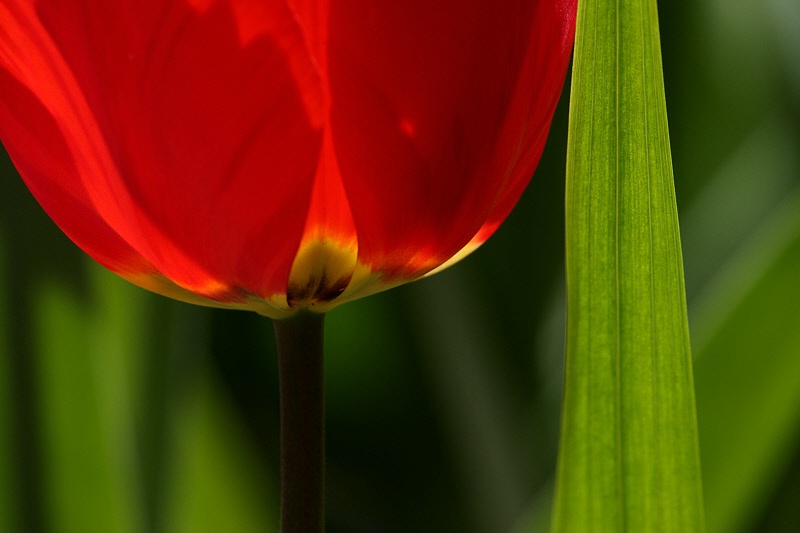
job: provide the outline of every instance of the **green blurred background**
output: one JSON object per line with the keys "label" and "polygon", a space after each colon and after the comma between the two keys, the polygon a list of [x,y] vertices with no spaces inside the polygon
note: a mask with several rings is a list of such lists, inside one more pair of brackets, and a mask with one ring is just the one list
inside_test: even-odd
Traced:
{"label": "green blurred background", "polygon": [[[0,532],[151,533],[258,532],[277,531],[278,391],[271,323],[255,314],[192,307],[146,293],[109,274],[82,255],[40,210],[3,154],[0,165]],[[328,528],[329,533],[455,532],[478,533],[546,531],[557,449],[564,335],[563,189],[568,94],[565,90],[542,163],[517,209],[494,237],[471,257],[441,275],[334,309],[327,318]],[[709,533],[800,532],[800,231],[800,4],[795,0],[678,0],[661,5],[662,44],[677,193],[681,218]]]}

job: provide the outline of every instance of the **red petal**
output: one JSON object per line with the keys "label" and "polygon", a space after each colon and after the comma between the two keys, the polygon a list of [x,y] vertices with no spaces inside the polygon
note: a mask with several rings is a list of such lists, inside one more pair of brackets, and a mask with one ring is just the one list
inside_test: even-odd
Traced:
{"label": "red petal", "polygon": [[359,236],[359,255],[362,261],[398,275],[418,274],[446,260],[465,245],[494,213],[505,216],[508,207],[504,190],[513,190],[513,202],[529,179],[538,160],[566,68],[569,51],[553,33],[571,35],[570,22],[548,1],[489,3],[478,0],[384,2],[344,0],[332,8],[329,49],[333,140]]}
{"label": "red petal", "polygon": [[67,142],[52,117],[31,92],[8,74],[4,69],[0,69],[0,85],[3,97],[0,101],[0,138],[13,140],[4,143],[19,172],[25,177],[31,191],[51,218],[58,220],[61,229],[87,253],[104,266],[118,273],[137,274],[155,272],[155,268],[123,240],[94,210],[90,205],[79,181],[74,179],[77,173]]}
{"label": "red petal", "polygon": [[[58,186],[70,188],[128,243],[177,284],[199,291],[212,281],[264,296],[285,292],[289,269],[303,230],[320,145],[323,117],[321,83],[309,60],[295,18],[283,2],[172,2],[145,3],[121,0],[80,4],[51,0],[37,3],[38,19],[21,7],[17,9],[17,26],[10,29],[30,42],[14,51],[17,55],[0,63],[35,93],[68,139],[79,175],[53,177]],[[49,195],[47,184],[40,184],[44,195]]]}
{"label": "red petal", "polygon": [[[266,297],[285,293],[293,260],[302,241],[313,263],[300,266],[324,277],[353,263],[361,283],[348,297],[372,291],[372,281],[391,284],[420,275],[441,264],[467,244],[482,242],[510,212],[538,162],[565,72],[574,26],[575,0],[506,2],[499,6],[476,0],[382,2],[293,0],[188,0],[169,2],[41,0],[37,3],[8,1],[0,5],[0,134],[34,194],[72,239],[100,261],[132,280],[158,271],[184,289],[209,298],[250,306],[246,293]],[[168,281],[142,284],[172,293]],[[356,236],[360,266],[354,262]]]}

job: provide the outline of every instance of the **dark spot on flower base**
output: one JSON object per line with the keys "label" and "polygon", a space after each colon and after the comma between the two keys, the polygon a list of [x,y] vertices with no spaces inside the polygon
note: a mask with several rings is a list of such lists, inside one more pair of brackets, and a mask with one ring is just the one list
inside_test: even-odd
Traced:
{"label": "dark spot on flower base", "polygon": [[351,280],[351,276],[347,276],[339,278],[333,282],[329,281],[326,274],[324,273],[319,277],[311,277],[305,285],[289,284],[287,291],[287,302],[290,308],[307,307],[312,307],[317,303],[326,303],[331,301],[338,297],[347,287]]}

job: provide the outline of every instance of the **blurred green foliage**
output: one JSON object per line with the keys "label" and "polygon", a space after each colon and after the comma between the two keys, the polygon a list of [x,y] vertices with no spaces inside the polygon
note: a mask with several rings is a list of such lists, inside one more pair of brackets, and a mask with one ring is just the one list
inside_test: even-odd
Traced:
{"label": "blurred green foliage", "polygon": [[[276,366],[270,323],[257,315],[197,308],[163,299],[130,286],[87,260],[48,220],[3,157],[0,170],[0,531],[32,533],[271,531],[277,524],[278,419]],[[335,309],[327,319],[328,520],[330,533],[453,532],[477,533],[546,531],[557,445],[564,330],[563,225],[566,94],[556,117],[543,161],[517,209],[494,237],[469,259],[438,276]],[[800,20],[800,6],[793,0],[730,3],[720,0],[663,3],[660,18],[669,118],[684,249],[709,533],[764,533],[800,530],[797,496],[800,490],[800,359],[800,271],[798,205],[800,186],[800,36],[791,21]]]}

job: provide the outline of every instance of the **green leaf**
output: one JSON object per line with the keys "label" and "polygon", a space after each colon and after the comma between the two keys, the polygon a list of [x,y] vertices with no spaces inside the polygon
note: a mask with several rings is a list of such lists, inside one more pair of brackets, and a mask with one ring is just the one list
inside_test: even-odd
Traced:
{"label": "green leaf", "polygon": [[666,115],[656,5],[652,0],[587,0],[579,3],[571,102],[567,171],[567,271],[568,305],[566,377],[553,526],[553,532],[694,532],[703,530],[703,509],[692,373],[679,234]]}

